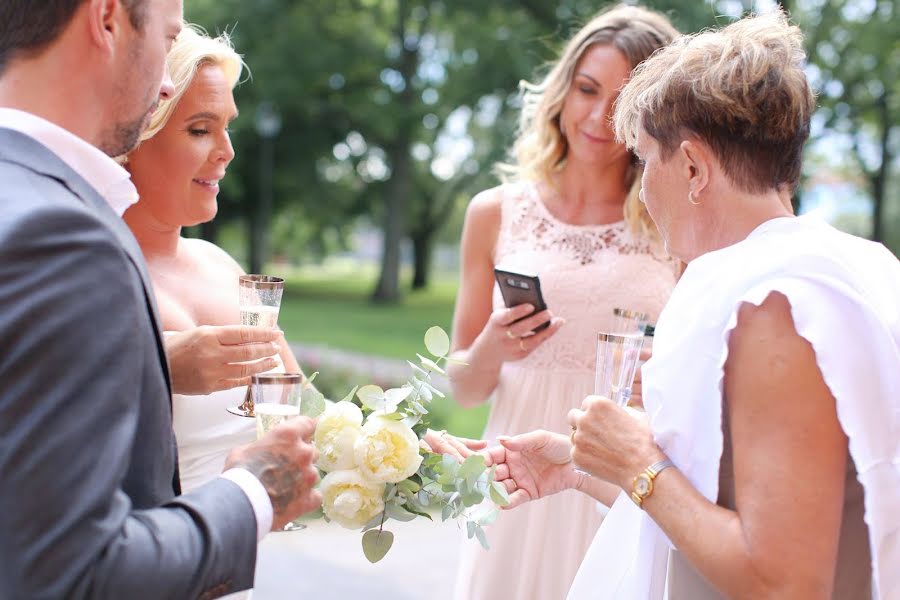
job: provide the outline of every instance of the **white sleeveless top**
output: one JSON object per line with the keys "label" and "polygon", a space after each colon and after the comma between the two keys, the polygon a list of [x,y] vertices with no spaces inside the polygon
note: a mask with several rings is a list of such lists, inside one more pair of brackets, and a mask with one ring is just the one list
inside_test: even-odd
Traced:
{"label": "white sleeveless top", "polygon": [[[865,493],[865,521],[868,527],[876,598],[900,598],[900,346],[900,263],[883,246],[844,234],[811,216],[773,219],[761,225],[742,242],[695,259],[686,270],[658,322],[653,357],[643,368],[644,400],[658,444],[703,495],[715,503],[718,495],[719,469],[723,448],[721,388],[730,332],[736,324],[738,307],[745,301],[760,305],[773,290],[788,297],[796,329],[815,349],[818,366],[836,401],[839,421],[849,440],[849,451]],[[629,598],[654,600],[666,598],[666,573],[670,543],[653,520],[622,493],[600,528],[568,595],[569,600]]]}

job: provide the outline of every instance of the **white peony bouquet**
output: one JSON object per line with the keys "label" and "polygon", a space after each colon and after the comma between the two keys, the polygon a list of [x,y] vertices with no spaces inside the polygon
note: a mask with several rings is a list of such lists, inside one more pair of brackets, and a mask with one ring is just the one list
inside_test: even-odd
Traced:
{"label": "white peony bouquet", "polygon": [[389,519],[407,521],[420,517],[432,520],[432,513],[440,513],[442,520],[466,517],[469,538],[475,537],[487,549],[488,543],[482,527],[497,518],[497,507],[476,518],[469,518],[470,509],[487,499],[500,506],[509,503],[505,487],[494,481],[494,468],[487,469],[483,455],[472,454],[461,463],[450,455],[435,454],[422,439],[427,431],[427,407],[432,398],[444,395],[430,383],[432,372],[445,373],[438,363],[455,362],[448,356],[450,345],[448,335],[439,327],[432,327],[425,334],[425,345],[433,360],[418,354],[419,364],[409,362],[413,375],[402,387],[385,390],[373,385],[355,388],[342,400],[328,405],[314,388],[304,392],[301,413],[319,418],[313,442],[320,453],[318,467],[324,474],[320,484],[324,518],[347,528],[363,530],[362,545],[365,556],[373,563],[381,560],[392,546],[393,534],[384,527]]}

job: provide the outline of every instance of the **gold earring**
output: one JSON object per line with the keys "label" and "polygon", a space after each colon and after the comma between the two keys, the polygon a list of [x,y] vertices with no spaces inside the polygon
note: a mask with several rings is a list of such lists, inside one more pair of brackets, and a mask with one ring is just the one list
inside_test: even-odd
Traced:
{"label": "gold earring", "polygon": [[698,205],[702,203],[700,202],[695,200],[694,197],[694,192],[693,190],[689,190],[688,198],[689,202],[693,205]]}

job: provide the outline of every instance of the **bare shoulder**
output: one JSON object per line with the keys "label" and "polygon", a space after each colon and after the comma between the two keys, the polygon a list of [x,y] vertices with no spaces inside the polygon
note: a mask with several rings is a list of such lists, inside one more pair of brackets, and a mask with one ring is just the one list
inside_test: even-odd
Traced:
{"label": "bare shoulder", "polygon": [[183,242],[185,250],[189,252],[191,256],[198,260],[214,265],[216,268],[232,270],[239,275],[245,273],[241,267],[226,251],[212,243],[202,239],[196,238],[184,238]]}

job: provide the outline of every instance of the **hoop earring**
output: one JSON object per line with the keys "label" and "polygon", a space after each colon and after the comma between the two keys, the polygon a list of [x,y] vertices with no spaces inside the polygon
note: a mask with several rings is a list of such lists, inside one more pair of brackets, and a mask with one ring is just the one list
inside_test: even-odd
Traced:
{"label": "hoop earring", "polygon": [[700,201],[696,201],[694,198],[694,192],[693,190],[689,190],[688,197],[689,202],[693,205],[700,205],[701,203]]}

